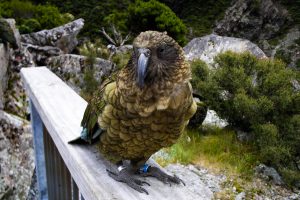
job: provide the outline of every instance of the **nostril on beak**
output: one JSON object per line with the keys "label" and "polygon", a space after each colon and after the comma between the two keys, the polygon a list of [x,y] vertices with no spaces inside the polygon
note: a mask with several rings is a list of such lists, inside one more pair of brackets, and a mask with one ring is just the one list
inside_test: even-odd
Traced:
{"label": "nostril on beak", "polygon": [[143,54],[147,57],[150,57],[151,53],[151,51],[149,49],[145,48],[141,48],[138,50],[139,54],[139,55]]}

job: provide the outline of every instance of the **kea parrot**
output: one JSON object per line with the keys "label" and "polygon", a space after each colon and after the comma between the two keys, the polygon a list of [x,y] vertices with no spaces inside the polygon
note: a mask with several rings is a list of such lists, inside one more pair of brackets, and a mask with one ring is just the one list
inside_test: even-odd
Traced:
{"label": "kea parrot", "polygon": [[[149,166],[146,162],[150,156],[162,148],[173,145],[182,134],[186,125],[197,110],[197,105],[193,98],[192,89],[190,82],[191,76],[191,70],[189,64],[185,61],[183,49],[178,44],[175,40],[168,36],[166,32],[148,31],[140,33],[134,40],[132,55],[127,65],[123,68],[114,76],[107,78],[102,84],[86,108],[81,124],[83,128],[80,139],[90,143],[99,136],[98,146],[100,153],[108,160],[117,165],[118,171],[107,169],[108,175],[117,181],[123,182],[137,191],[148,194],[148,192],[142,186],[149,183],[140,180],[132,175],[137,174],[143,177],[151,176],[156,178],[165,183],[174,183],[179,184],[184,182],[176,176],[172,176],[167,174],[158,168],[153,166]],[[123,163],[130,161],[130,168]],[[75,140],[70,143],[77,142]]]}

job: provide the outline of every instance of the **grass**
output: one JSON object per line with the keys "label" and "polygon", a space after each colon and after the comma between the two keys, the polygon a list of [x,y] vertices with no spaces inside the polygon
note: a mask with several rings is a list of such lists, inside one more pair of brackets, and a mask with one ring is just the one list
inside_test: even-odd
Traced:
{"label": "grass", "polygon": [[170,163],[178,162],[184,164],[188,164],[190,163],[202,166],[214,171],[219,172],[224,171],[224,170],[230,174],[241,175],[246,178],[252,176],[254,166],[258,164],[258,156],[254,148],[249,145],[243,144],[236,139],[236,136],[234,131],[226,129],[221,129],[214,127],[206,127],[206,129],[198,130],[187,130],[185,134],[181,137],[177,143],[171,147],[163,150],[168,155],[163,158],[156,159],[158,163],[164,166]]}
{"label": "grass", "polygon": [[[259,158],[258,153],[251,144],[245,144],[238,141],[236,137],[236,133],[232,130],[228,129],[222,129],[210,126],[208,127],[203,127],[197,130],[187,130],[178,141],[178,142],[169,148],[164,149],[156,156],[154,158],[160,165],[165,166],[171,163],[192,164],[200,166],[210,170],[211,173],[220,173],[225,174],[227,178],[222,184],[222,190],[214,194],[214,199],[234,199],[237,194],[243,191],[246,193],[247,199],[253,199],[255,195],[261,193],[260,189],[256,185],[261,183],[254,179],[254,167],[259,164]],[[236,188],[235,192],[225,188]]]}

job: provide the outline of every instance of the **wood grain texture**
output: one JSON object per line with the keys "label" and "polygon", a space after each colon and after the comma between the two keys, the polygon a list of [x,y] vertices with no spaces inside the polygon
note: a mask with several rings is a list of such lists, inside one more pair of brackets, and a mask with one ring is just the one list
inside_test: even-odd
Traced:
{"label": "wood grain texture", "polygon": [[[152,186],[145,186],[149,193],[149,195],[139,193],[122,183],[117,182],[109,177],[105,171],[109,163],[103,159],[94,146],[71,145],[66,142],[79,136],[81,130],[80,123],[87,103],[68,86],[54,74],[45,67],[36,67],[34,68],[22,68],[21,73],[25,88],[31,100],[38,112],[42,120],[66,165],[73,179],[76,183],[80,192],[86,200],[103,199],[101,200],[126,199],[134,200],[167,199],[193,200],[198,198],[185,187],[181,185],[172,185],[171,187],[151,178],[145,178]],[[189,180],[183,180],[186,182]]]}

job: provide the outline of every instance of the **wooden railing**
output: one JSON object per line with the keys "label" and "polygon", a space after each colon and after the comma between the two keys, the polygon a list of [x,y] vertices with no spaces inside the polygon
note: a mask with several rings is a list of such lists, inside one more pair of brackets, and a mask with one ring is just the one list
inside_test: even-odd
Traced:
{"label": "wooden railing", "polygon": [[[96,147],[92,145],[71,145],[66,142],[78,136],[81,130],[80,123],[87,103],[66,84],[49,70],[45,67],[35,67],[33,68],[22,68],[21,73],[26,91],[30,99],[32,125],[33,129],[36,166],[39,194],[39,199],[62,200],[81,199],[90,200],[99,199],[103,200],[118,199],[138,200],[143,199],[151,199],[155,200],[168,199],[192,199],[190,192],[186,187],[179,185],[173,185],[171,187],[151,178],[146,179],[152,186],[145,186],[150,195],[143,194],[134,190],[122,183],[117,182],[107,175],[106,169],[109,164],[97,151]],[[150,161],[152,165],[157,165],[154,161]]]}

